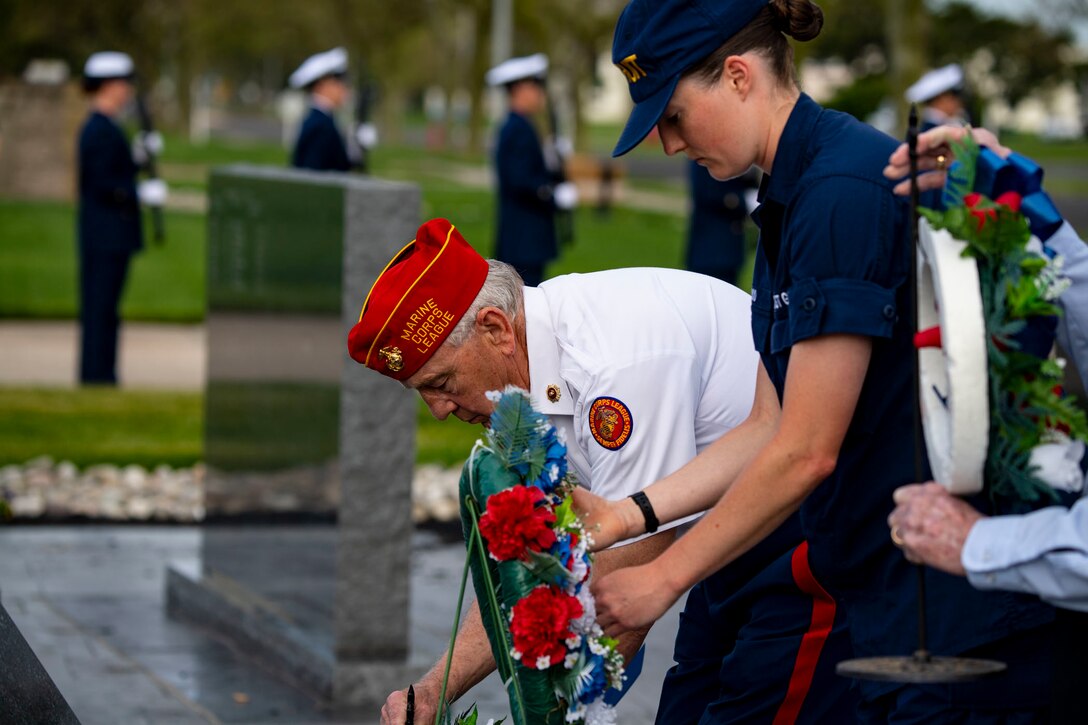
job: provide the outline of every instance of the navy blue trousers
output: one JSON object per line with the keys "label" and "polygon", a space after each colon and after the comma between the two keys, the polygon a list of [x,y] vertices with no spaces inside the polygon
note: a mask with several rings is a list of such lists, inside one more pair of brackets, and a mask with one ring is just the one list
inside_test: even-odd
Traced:
{"label": "navy blue trousers", "polygon": [[117,384],[116,368],[118,332],[120,323],[120,301],[131,256],[131,252],[90,252],[84,249],[80,256],[80,311],[81,333],[80,382],[90,384]]}
{"label": "navy blue trousers", "polygon": [[731,723],[845,723],[853,722],[857,698],[852,682],[834,673],[835,663],[852,655],[843,609],[819,586],[808,567],[806,543],[783,550],[782,541],[797,535],[786,526],[736,562],[703,581],[690,591],[681,618],[674,651],[675,664],[666,675],[656,721],[660,725]]}

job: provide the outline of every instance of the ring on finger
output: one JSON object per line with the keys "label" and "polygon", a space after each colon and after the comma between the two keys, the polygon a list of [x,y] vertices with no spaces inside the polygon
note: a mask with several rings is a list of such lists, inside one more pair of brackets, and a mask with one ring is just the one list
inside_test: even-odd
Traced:
{"label": "ring on finger", "polygon": [[891,527],[890,534],[891,538],[894,544],[898,547],[902,547],[904,543],[899,526]]}
{"label": "ring on finger", "polygon": [[941,154],[936,157],[936,168],[942,171],[946,169],[947,165],[947,158],[945,154]]}

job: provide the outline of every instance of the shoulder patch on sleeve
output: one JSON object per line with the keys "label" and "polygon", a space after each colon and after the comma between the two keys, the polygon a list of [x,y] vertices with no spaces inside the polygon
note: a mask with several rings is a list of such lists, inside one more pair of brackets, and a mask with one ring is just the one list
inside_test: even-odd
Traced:
{"label": "shoulder patch on sleeve", "polygon": [[588,421],[591,434],[598,444],[609,450],[618,450],[629,440],[632,430],[633,420],[630,410],[622,401],[612,397],[599,397],[594,400],[589,409]]}

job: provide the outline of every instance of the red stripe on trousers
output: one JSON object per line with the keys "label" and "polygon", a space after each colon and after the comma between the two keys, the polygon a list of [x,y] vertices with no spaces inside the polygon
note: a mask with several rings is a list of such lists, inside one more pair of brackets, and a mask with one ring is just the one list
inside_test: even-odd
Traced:
{"label": "red stripe on trousers", "polygon": [[812,614],[809,627],[802,638],[786,695],[776,714],[773,725],[786,725],[796,722],[804,700],[810,688],[821,651],[833,627],[837,604],[815,578],[808,564],[808,543],[804,542],[795,549],[791,559],[792,574],[799,589],[813,598]]}

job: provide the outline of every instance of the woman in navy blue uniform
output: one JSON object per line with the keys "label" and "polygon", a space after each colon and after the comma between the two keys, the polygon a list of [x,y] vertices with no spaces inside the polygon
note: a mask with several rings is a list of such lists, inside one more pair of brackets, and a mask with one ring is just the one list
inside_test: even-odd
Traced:
{"label": "woman in navy blue uniform", "polygon": [[[892,491],[914,480],[912,361],[909,208],[881,173],[897,142],[847,115],[824,109],[799,91],[788,36],[804,41],[816,37],[823,23],[822,12],[806,0],[634,0],[617,24],[612,57],[628,79],[635,106],[614,153],[625,154],[657,126],[666,154],[685,153],[722,179],[739,175],[754,164],[765,172],[755,217],[760,230],[752,291],[752,326],[755,345],[782,404],[782,417],[773,438],[734,480],[720,480],[728,462],[717,459],[714,445],[683,470],[645,489],[649,510],[665,521],[689,513],[700,492],[725,491],[719,502],[697,525],[651,564],[615,572],[594,584],[600,622],[610,634],[654,621],[690,586],[742,555],[797,511],[807,544],[807,561],[816,582],[846,614],[855,656],[906,655],[916,647],[916,573],[889,538],[886,520],[893,507]],[[1007,673],[975,684],[935,685],[860,682],[857,722],[1032,722],[1047,717],[1051,608],[1020,594],[975,591],[962,580],[927,568],[930,649],[936,654],[989,657],[1007,662]],[[584,502],[606,543],[615,529],[628,536],[653,518],[635,501],[623,500],[603,509],[601,502]],[[708,708],[700,722],[719,722]]]}
{"label": "woman in navy blue uniform", "polygon": [[141,219],[136,177],[138,170],[126,137],[115,119],[133,99],[133,64],[128,55],[115,52],[94,53],[85,64],[83,85],[91,100],[91,111],[81,130],[78,145],[79,206],[78,215],[81,344],[80,353],[80,381],[85,384],[116,385],[117,346],[120,322],[119,307],[131,256],[143,247]]}
{"label": "woman in navy blue uniform", "polygon": [[494,154],[499,196],[495,258],[514,266],[527,286],[536,286],[543,281],[545,264],[558,256],[555,217],[557,209],[570,209],[577,201],[576,189],[568,182],[561,182],[557,174],[546,163],[540,138],[530,118],[544,109],[547,100],[544,85],[548,64],[543,54],[510,59],[488,71],[487,84],[506,88],[510,110],[499,132]]}
{"label": "woman in navy blue uniform", "polygon": [[290,76],[289,83],[293,88],[304,88],[310,93],[311,107],[301,126],[292,156],[292,167],[324,171],[350,171],[353,165],[349,158],[345,142],[335,122],[333,114],[346,102],[349,90],[344,80],[348,67],[347,52],[342,48],[336,48],[310,57]]}

